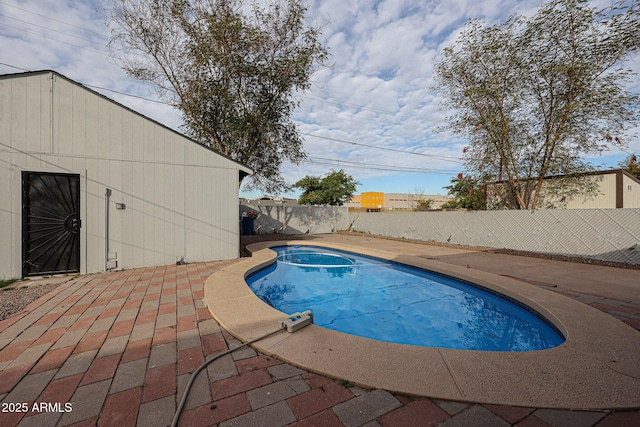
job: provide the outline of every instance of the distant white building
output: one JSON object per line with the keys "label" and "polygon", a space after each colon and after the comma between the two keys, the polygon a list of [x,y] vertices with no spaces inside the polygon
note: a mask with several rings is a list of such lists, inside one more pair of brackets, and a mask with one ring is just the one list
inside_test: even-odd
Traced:
{"label": "distant white building", "polygon": [[401,210],[412,210],[417,209],[419,201],[423,201],[432,200],[431,209],[440,209],[443,204],[444,204],[455,197],[448,195],[429,195],[405,193],[384,193],[384,205],[386,209]]}
{"label": "distant white building", "polygon": [[239,183],[251,170],[128,108],[53,71],[39,71],[0,76],[0,241],[0,278],[7,278],[60,273],[93,273],[105,270],[235,258],[239,257],[239,220],[238,197]]}
{"label": "distant white building", "polygon": [[257,198],[251,199],[241,199],[241,203],[247,203],[252,205],[271,206],[297,206],[298,204],[297,199],[291,198],[287,198],[280,196],[276,196],[264,195]]}

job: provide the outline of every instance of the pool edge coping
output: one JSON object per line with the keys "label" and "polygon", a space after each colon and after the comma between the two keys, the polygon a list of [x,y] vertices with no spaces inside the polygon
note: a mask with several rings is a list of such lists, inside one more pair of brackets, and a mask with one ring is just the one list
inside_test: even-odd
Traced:
{"label": "pool edge coping", "polygon": [[208,278],[205,283],[205,301],[214,318],[232,334],[245,342],[277,328],[277,321],[287,316],[269,306],[253,294],[244,281],[246,276],[274,262],[276,257],[269,247],[287,245],[315,246],[339,249],[402,263],[478,284],[524,302],[542,314],[557,326],[566,338],[565,343],[553,349],[524,353],[490,352],[409,346],[382,342],[340,333],[313,325],[293,334],[280,334],[253,345],[260,351],[314,372],[368,387],[381,388],[391,391],[440,399],[519,406],[570,409],[632,409],[640,406],[640,379],[622,373],[612,367],[612,360],[619,366],[635,366],[640,363],[634,349],[640,348],[640,333],[617,319],[577,301],[514,279],[403,254],[332,242],[291,240],[256,243],[248,246],[252,257],[222,269]]}

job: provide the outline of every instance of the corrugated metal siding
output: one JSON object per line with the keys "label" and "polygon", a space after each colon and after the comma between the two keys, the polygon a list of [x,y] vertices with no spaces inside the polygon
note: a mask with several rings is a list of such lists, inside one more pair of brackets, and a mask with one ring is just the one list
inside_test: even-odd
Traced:
{"label": "corrugated metal siding", "polygon": [[354,221],[353,230],[386,236],[476,246],[482,246],[597,259],[601,260],[640,264],[640,209],[585,209],[564,210],[514,211],[434,212],[380,213],[362,213]]}
{"label": "corrugated metal siding", "polygon": [[[0,176],[3,184],[0,188],[0,236],[12,242],[9,250],[0,248],[0,276],[16,277],[21,274],[21,170],[77,173],[81,175],[82,272],[97,272],[105,269],[105,190],[111,188],[109,234],[110,252],[118,252],[118,268],[127,268],[168,264],[184,258],[189,262],[237,258],[239,251],[238,226],[238,172],[241,166],[194,143],[183,136],[59,76],[48,73],[36,73],[0,80],[0,134],[9,136],[0,141]],[[115,203],[125,203],[126,210],[115,210]]]}
{"label": "corrugated metal siding", "polygon": [[[568,209],[599,209],[618,208],[616,201],[617,199],[617,175],[616,171],[606,172],[584,177],[585,183],[576,185],[586,185],[586,182],[596,186],[595,192],[591,192],[587,195],[581,194],[575,194],[571,191],[565,191],[556,187],[557,182],[554,180],[546,180],[543,185],[539,202],[536,209],[541,210],[550,208],[555,209],[561,208]],[[497,201],[495,196],[490,199],[490,205],[494,205]],[[561,181],[564,178],[556,178]],[[628,206],[631,207],[640,207],[640,206]]]}
{"label": "corrugated metal siding", "polygon": [[623,208],[640,208],[640,184],[626,175],[623,175]]}
{"label": "corrugated metal siding", "polygon": [[599,187],[597,193],[589,197],[578,196],[568,202],[566,206],[567,209],[597,209],[616,208],[616,176],[615,172],[610,174],[598,175],[590,179],[597,181]]}

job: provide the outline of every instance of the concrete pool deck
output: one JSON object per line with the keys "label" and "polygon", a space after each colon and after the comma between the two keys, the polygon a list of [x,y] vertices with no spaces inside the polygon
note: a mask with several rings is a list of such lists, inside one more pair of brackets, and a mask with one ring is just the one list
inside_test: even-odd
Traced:
{"label": "concrete pool deck", "polygon": [[[252,257],[219,270],[205,281],[205,299],[214,318],[232,334],[244,341],[253,339],[277,328],[278,322],[284,315],[258,299],[243,282],[246,275],[273,262],[275,256],[268,246],[291,244],[326,246],[391,260],[461,278],[498,291],[532,307],[549,319],[566,336],[566,343],[551,350],[518,353],[469,351],[391,344],[332,331],[313,325],[293,334],[283,333],[258,342],[253,346],[262,352],[313,372],[365,386],[406,394],[448,400],[529,407],[586,409],[640,408],[640,332],[620,320],[573,299],[534,285],[560,286],[570,292],[606,293],[618,300],[638,302],[640,291],[636,269],[613,284],[608,268],[538,260],[526,271],[519,270],[515,256],[499,256],[483,262],[483,271],[471,265],[483,261],[481,252],[433,246],[413,245],[402,242],[348,235],[315,236],[312,240],[265,242],[249,245]],[[581,280],[576,271],[588,271],[589,280]]]}

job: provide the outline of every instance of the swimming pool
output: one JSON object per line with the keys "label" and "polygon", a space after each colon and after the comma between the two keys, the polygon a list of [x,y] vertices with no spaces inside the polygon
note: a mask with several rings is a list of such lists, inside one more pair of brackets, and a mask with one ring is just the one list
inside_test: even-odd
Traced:
{"label": "swimming pool", "polygon": [[247,283],[254,293],[282,312],[291,313],[308,309],[313,311],[315,324],[337,331],[382,341],[404,344],[456,349],[517,352],[550,349],[563,343],[565,339],[546,321],[532,310],[515,300],[509,301],[487,290],[450,278],[400,264],[327,248],[281,246],[270,248],[277,253],[277,262],[247,277]]}
{"label": "swimming pool", "polygon": [[[543,351],[516,352],[463,350],[416,345],[402,345],[340,332],[313,324],[294,333],[282,333],[251,345],[259,352],[313,372],[348,381],[359,386],[383,389],[391,392],[446,400],[529,407],[589,409],[635,408],[639,407],[640,379],[636,373],[639,363],[640,333],[614,317],[564,295],[509,277],[447,263],[444,258],[453,255],[453,261],[469,257],[476,261],[486,259],[482,255],[405,242],[349,235],[315,235],[302,239],[253,243],[246,248],[252,254],[217,270],[205,280],[203,302],[217,322],[229,333],[245,343],[279,328],[284,313],[268,305],[249,288],[245,278],[277,261],[277,254],[269,248],[285,244],[331,248],[397,262],[478,285],[526,304],[548,319],[566,339],[562,345]],[[518,257],[509,257],[514,274],[518,267]],[[571,274],[571,266],[558,265],[564,274]]]}

